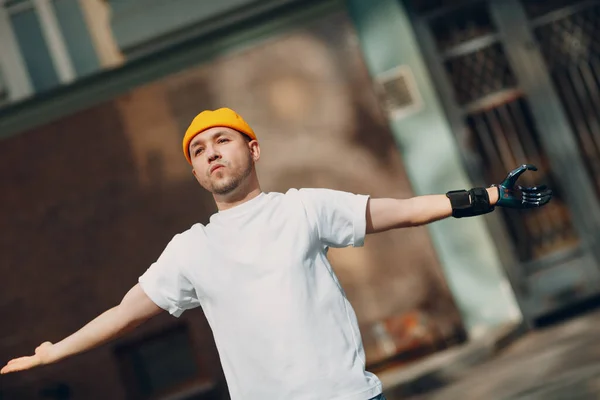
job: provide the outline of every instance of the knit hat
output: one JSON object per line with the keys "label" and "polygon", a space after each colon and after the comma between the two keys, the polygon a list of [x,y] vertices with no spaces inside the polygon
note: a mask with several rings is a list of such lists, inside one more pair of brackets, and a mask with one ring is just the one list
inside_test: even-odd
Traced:
{"label": "knit hat", "polygon": [[183,139],[183,151],[186,159],[191,165],[191,158],[189,150],[189,146],[193,138],[197,135],[208,129],[216,127],[227,127],[235,130],[255,140],[257,139],[255,134],[251,127],[243,120],[243,118],[234,111],[228,108],[221,108],[213,111],[209,110],[203,111],[194,118],[187,130]]}

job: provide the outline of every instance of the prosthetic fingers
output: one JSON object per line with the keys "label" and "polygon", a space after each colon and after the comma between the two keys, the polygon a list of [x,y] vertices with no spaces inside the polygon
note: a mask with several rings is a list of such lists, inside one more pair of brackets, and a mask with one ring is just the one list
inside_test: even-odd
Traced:
{"label": "prosthetic fingers", "polygon": [[456,218],[468,217],[486,214],[494,210],[495,206],[518,209],[524,209],[540,207],[548,203],[552,197],[552,191],[548,189],[545,185],[533,187],[515,186],[516,182],[521,174],[527,170],[538,171],[536,166],[529,164],[524,164],[510,172],[501,184],[492,186],[498,188],[498,200],[494,207],[490,202],[488,193],[485,188],[474,188],[468,191],[464,190],[450,191],[446,193],[452,205],[452,216]]}
{"label": "prosthetic fingers", "polygon": [[537,208],[546,204],[552,199],[552,191],[545,185],[530,187],[517,186],[515,189],[515,184],[520,175],[527,170],[537,171],[537,167],[530,164],[524,164],[510,172],[502,183],[498,185],[491,185],[498,188],[499,199],[496,205],[500,207],[519,209]]}

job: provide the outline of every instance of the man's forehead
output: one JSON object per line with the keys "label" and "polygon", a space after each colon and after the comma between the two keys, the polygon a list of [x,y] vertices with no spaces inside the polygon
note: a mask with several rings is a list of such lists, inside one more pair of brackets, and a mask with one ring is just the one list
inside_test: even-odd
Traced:
{"label": "man's forehead", "polygon": [[215,127],[206,130],[196,135],[190,143],[190,147],[195,146],[203,142],[224,134],[230,134],[236,132],[230,128],[224,127]]}

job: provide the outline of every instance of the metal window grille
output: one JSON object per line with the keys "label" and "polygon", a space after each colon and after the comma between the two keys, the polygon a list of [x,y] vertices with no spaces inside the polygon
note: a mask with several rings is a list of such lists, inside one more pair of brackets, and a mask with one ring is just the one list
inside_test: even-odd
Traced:
{"label": "metal window grille", "polygon": [[189,328],[185,325],[179,325],[173,328],[145,337],[141,338],[129,343],[119,345],[115,350],[119,365],[130,398],[141,399],[153,399],[161,395],[171,394],[178,389],[186,385],[191,387],[204,383],[200,376],[201,372],[195,355],[195,351],[190,335]]}
{"label": "metal window grille", "polygon": [[508,169],[525,162],[537,164],[539,171],[535,174],[524,174],[520,180],[521,184],[530,186],[543,181],[554,189],[555,195],[553,201],[544,208],[524,211],[502,210],[503,216],[521,261],[531,261],[558,250],[569,249],[577,245],[579,240],[572,224],[568,208],[564,205],[560,191],[550,172],[547,159],[540,145],[539,136],[526,101],[519,97],[513,100],[468,115],[466,120],[472,136],[472,145],[482,157],[488,180],[497,182],[503,179]]}
{"label": "metal window grille", "polygon": [[412,71],[409,66],[403,65],[379,76],[377,80],[379,81],[381,95],[383,99],[384,107],[388,112],[392,118],[398,119],[422,110],[423,102]]}
{"label": "metal window grille", "polygon": [[497,30],[493,24],[491,17],[488,11],[487,4],[477,2],[465,8],[461,8],[433,18],[430,24],[439,51],[446,52],[453,48],[471,40],[495,34]]}
{"label": "metal window grille", "polygon": [[560,189],[552,175],[547,157],[539,141],[540,136],[525,97],[511,68],[500,37],[488,9],[488,1],[435,1],[423,2],[414,0],[422,6],[426,4],[432,6],[423,17],[428,23],[456,102],[460,107],[468,133],[466,141],[461,141],[467,148],[467,153],[475,155],[480,161],[486,181],[500,182],[509,170],[522,163],[534,163],[540,170],[535,174],[524,174],[519,183],[529,186],[542,182],[552,187],[555,193],[553,201],[544,208],[522,212],[514,210],[499,210],[511,237],[518,257],[525,264],[528,273],[534,273],[539,260],[563,250],[571,250],[579,245],[579,238],[574,228],[569,210],[565,204]]}
{"label": "metal window grille", "polygon": [[594,181],[597,194],[600,198],[600,5],[596,3],[570,14],[566,9],[565,16],[547,22],[536,27],[534,33],[555,85],[568,116],[570,124],[577,137],[580,152],[585,162],[588,172]]}
{"label": "metal window grille", "polygon": [[[586,3],[586,1],[578,0],[521,0],[526,13],[529,18],[536,18],[540,16],[545,15],[551,12],[559,10],[563,10],[567,7],[572,6],[576,4]],[[595,1],[587,1],[587,3],[592,3]]]}
{"label": "metal window grille", "polygon": [[446,61],[445,66],[446,70],[455,90],[456,99],[460,105],[465,105],[481,98],[487,95],[506,89],[513,88],[516,84],[516,80],[510,68],[502,47],[500,43],[497,43],[481,49]]}

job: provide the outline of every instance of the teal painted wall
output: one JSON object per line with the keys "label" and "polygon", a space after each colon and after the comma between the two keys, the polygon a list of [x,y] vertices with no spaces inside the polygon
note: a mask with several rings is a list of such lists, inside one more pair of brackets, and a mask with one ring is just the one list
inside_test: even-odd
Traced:
{"label": "teal painted wall", "polygon": [[[449,190],[464,189],[472,187],[464,167],[452,132],[434,88],[405,10],[399,0],[346,0],[356,27],[367,67],[374,79],[387,71],[402,65],[408,65],[414,74],[417,86],[425,107],[416,113],[397,120],[389,120],[416,195],[443,193]],[[497,256],[497,252],[483,218],[455,219],[451,218],[431,224],[428,228],[448,282],[462,315],[466,327],[472,338],[485,333],[487,329],[509,322],[520,321],[522,317],[514,295]]]}

